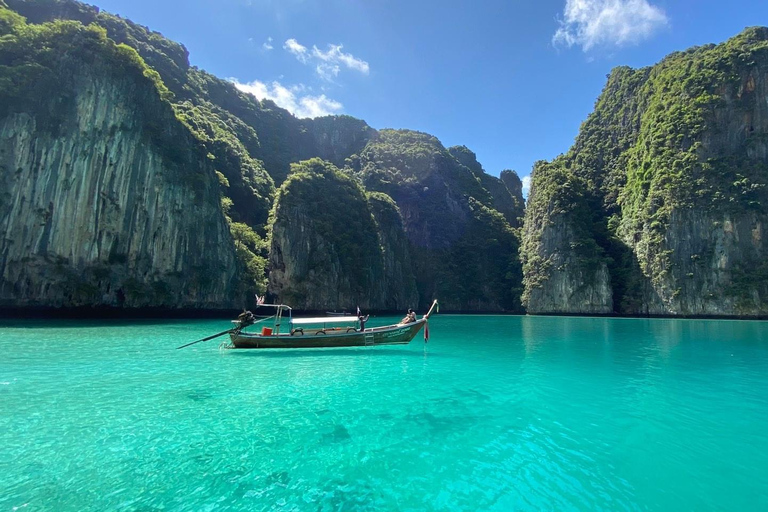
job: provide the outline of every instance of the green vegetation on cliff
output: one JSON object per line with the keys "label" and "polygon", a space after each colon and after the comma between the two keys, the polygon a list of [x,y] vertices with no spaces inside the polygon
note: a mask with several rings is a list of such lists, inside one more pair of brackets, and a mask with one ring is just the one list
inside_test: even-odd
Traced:
{"label": "green vegetation on cliff", "polygon": [[[60,122],[70,104],[64,100],[56,111],[51,111],[49,103],[39,101],[56,91],[74,88],[74,71],[66,68],[73,66],[99,65],[117,80],[132,79],[142,84],[145,78],[151,80],[161,98],[167,99],[170,94],[156,71],[148,67],[136,51],[127,45],[117,44],[106,36],[106,30],[94,25],[84,26],[78,22],[60,21],[38,25],[27,24],[21,17],[10,11],[0,8],[0,63],[0,115],[7,115],[13,112],[32,109],[52,128]],[[43,113],[42,108],[49,108]]]}
{"label": "green vegetation on cliff", "polygon": [[[501,309],[513,312],[522,312],[520,299],[522,290],[521,281],[522,269],[518,258],[519,242],[517,235],[502,214],[469,196],[468,201],[470,217],[465,230],[461,237],[447,249],[437,251],[425,258],[427,262],[434,264],[437,268],[436,286],[434,295],[457,309],[466,310],[488,310]],[[426,271],[427,264],[422,263]]]}
{"label": "green vegetation on cliff", "polygon": [[8,230],[2,238],[3,265],[0,269],[0,300],[8,304],[86,306],[95,305],[175,307],[186,306],[220,307],[237,302],[242,289],[255,286],[241,281],[249,272],[239,272],[220,206],[216,175],[198,138],[178,120],[170,101],[172,96],[158,73],[149,67],[133,47],[113,41],[102,26],[68,20],[31,24],[4,7],[0,7],[0,176],[3,185],[0,218]]}
{"label": "green vegetation on cliff", "polygon": [[402,232],[398,211],[392,200],[383,194],[367,195],[359,183],[340,171],[331,163],[316,158],[292,165],[290,176],[279,188],[271,220],[271,288],[284,300],[298,307],[309,309],[365,307],[383,309],[405,307],[415,294],[407,295],[408,288],[415,290],[404,239],[399,244],[397,231]]}
{"label": "green vegetation on cliff", "polygon": [[411,251],[421,304],[426,305],[436,296],[450,309],[469,310],[520,310],[519,298],[521,271],[517,256],[518,244],[516,235],[509,223],[499,211],[500,207],[515,217],[514,209],[506,207],[522,201],[522,197],[515,198],[500,179],[485,174],[472,153],[464,147],[447,149],[432,135],[406,130],[382,130],[366,146],[360,154],[349,160],[349,171],[357,175],[369,190],[384,192],[393,198],[401,211],[405,230],[412,247]]}
{"label": "green vegetation on cliff", "polygon": [[[210,105],[203,104],[196,106],[188,101],[176,105],[177,116],[202,141],[208,151],[208,155],[214,166],[224,177],[225,181],[221,182],[223,195],[231,200],[229,214],[234,220],[242,222],[263,231],[273,201],[275,189],[274,182],[263,166],[262,162],[251,157],[241,141],[235,134],[237,128],[247,132],[249,127],[235,126],[242,122],[222,112],[214,112]],[[257,134],[251,129],[249,134],[255,139]]]}
{"label": "green vegetation on cliff", "polygon": [[[670,55],[653,67],[636,70],[624,67],[613,70],[593,112],[583,124],[571,151],[550,163],[538,163],[534,170],[532,190],[528,204],[522,255],[526,288],[525,301],[551,277],[553,257],[567,254],[572,273],[604,263],[610,271],[614,312],[639,312],[649,300],[641,283],[647,280],[669,312],[688,308],[680,300],[696,301],[695,297],[681,297],[680,275],[690,262],[681,262],[673,249],[679,242],[672,233],[674,212],[695,211],[701,216],[744,218],[762,214],[768,204],[768,176],[766,106],[758,100],[765,93],[768,64],[768,28],[751,28],[722,44],[702,46]],[[568,243],[551,248],[553,226],[566,226],[572,235]],[[732,295],[736,284],[710,290],[711,284],[701,284],[711,295]],[[751,296],[756,288],[747,286],[746,293]]]}
{"label": "green vegetation on cliff", "polygon": [[[315,251],[327,252],[331,249],[338,258],[341,268],[337,270],[347,276],[360,293],[372,284],[367,282],[367,273],[376,258],[378,245],[374,221],[369,210],[364,190],[357,182],[339,171],[334,165],[317,158],[292,165],[289,177],[280,188],[275,202],[274,223],[285,218],[284,210],[304,217],[309,224],[290,225],[288,229],[306,229],[312,232],[325,247],[309,247],[307,257],[312,262],[328,262],[326,254],[316,256]],[[314,267],[317,273],[334,272],[333,268]]]}

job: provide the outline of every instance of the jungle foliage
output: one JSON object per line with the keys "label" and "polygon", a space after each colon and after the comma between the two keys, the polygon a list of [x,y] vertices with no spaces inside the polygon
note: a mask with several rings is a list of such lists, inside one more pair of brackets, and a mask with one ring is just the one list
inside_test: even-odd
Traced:
{"label": "jungle foliage", "polygon": [[654,66],[636,70],[624,66],[613,70],[593,112],[582,125],[572,149],[551,162],[540,162],[534,167],[532,191],[527,206],[521,257],[524,265],[525,302],[531,290],[546,281],[550,272],[549,257],[542,245],[542,232],[555,223],[566,223],[575,234],[570,248],[560,248],[576,256],[577,264],[590,265],[605,261],[611,271],[616,312],[637,299],[632,294],[641,273],[657,284],[672,267],[669,251],[664,251],[664,239],[673,210],[695,209],[739,215],[749,211],[762,212],[768,204],[768,166],[764,159],[752,157],[751,147],[765,142],[765,135],[755,131],[747,118],[739,144],[721,144],[717,142],[739,127],[721,125],[726,112],[746,112],[753,99],[754,77],[768,67],[768,27],[750,28],[723,44],[698,47],[671,54]]}

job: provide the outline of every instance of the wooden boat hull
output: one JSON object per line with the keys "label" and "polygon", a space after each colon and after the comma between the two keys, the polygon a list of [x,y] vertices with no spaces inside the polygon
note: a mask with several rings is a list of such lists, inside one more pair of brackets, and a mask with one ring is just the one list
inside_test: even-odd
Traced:
{"label": "wooden boat hull", "polygon": [[425,325],[426,319],[420,319],[413,323],[367,329],[363,332],[357,331],[320,334],[295,334],[263,335],[258,333],[234,332],[229,335],[234,348],[247,349],[288,348],[322,348],[368,346],[395,345],[401,345],[408,344]]}

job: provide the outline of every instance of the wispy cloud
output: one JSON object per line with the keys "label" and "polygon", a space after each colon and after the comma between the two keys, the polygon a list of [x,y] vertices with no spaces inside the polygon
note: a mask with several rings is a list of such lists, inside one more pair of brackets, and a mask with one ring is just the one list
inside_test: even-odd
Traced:
{"label": "wispy cloud", "polygon": [[309,54],[307,48],[299,43],[296,39],[290,38],[284,43],[283,48],[293,54],[299,61],[303,63],[307,63]]}
{"label": "wispy cloud", "polygon": [[267,51],[272,50],[274,47],[272,43],[273,42],[273,38],[272,37],[268,37],[267,41],[262,44],[262,48]]}
{"label": "wispy cloud", "polygon": [[656,30],[667,25],[669,21],[664,11],[645,0],[567,0],[560,26],[552,38],[553,45],[581,46],[584,52],[599,46],[622,46],[628,44],[635,44],[651,36]]}
{"label": "wispy cloud", "polygon": [[340,67],[338,65],[328,64],[321,63],[316,66],[316,72],[318,76],[325,81],[332,82],[336,76],[337,77],[340,71]]}
{"label": "wispy cloud", "polygon": [[521,181],[522,181],[522,193],[524,198],[527,199],[530,192],[531,184],[531,177],[530,175],[528,176],[524,176]]}
{"label": "wispy cloud", "polygon": [[357,58],[350,54],[341,51],[343,47],[342,45],[336,45],[328,44],[328,50],[324,52],[313,45],[312,55],[318,59],[331,64],[341,63],[350,69],[358,71],[364,74],[368,74],[370,70],[369,64],[361,59]]}
{"label": "wispy cloud", "polygon": [[359,72],[365,75],[369,74],[370,70],[369,64],[365,61],[350,54],[342,51],[343,45],[339,44],[337,45],[329,44],[328,49],[324,51],[315,46],[310,50],[295,39],[291,38],[284,43],[283,48],[292,54],[303,64],[315,64],[315,70],[319,77],[327,81],[333,81],[338,75],[342,67]]}
{"label": "wispy cloud", "polygon": [[319,95],[312,95],[304,85],[285,86],[276,81],[265,83],[257,80],[247,83],[242,83],[235,79],[231,79],[235,86],[241,91],[252,94],[259,99],[268,99],[275,102],[279,106],[285,108],[299,118],[311,117],[311,118],[340,113],[343,109],[343,104],[328,97],[323,94]]}

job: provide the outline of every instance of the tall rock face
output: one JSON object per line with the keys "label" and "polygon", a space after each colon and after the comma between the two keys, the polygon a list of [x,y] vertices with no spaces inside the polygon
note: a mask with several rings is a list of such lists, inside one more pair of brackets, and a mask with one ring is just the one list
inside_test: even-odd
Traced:
{"label": "tall rock face", "polygon": [[520,227],[524,211],[524,200],[522,194],[522,182],[518,188],[509,189],[507,182],[514,184],[514,180],[520,181],[515,172],[507,170],[502,171],[507,181],[503,180],[501,176],[498,178],[488,175],[477,160],[475,153],[465,146],[455,146],[448,148],[449,154],[455,158],[459,163],[471,171],[482,186],[490,194],[492,207],[503,214],[512,227]]}
{"label": "tall rock face", "polygon": [[305,160],[313,157],[317,157],[330,162],[339,167],[344,166],[347,158],[360,152],[373,136],[377,133],[363,121],[349,116],[341,115],[339,116],[327,116],[303,120],[303,124],[306,130],[312,135],[309,147],[301,148],[298,160]]}
{"label": "tall rock face", "polygon": [[402,310],[406,308],[416,307],[418,303],[418,292],[414,275],[410,253],[410,246],[404,230],[399,209],[394,201],[388,196],[382,193],[373,192],[367,194],[367,202],[374,220],[381,254],[381,270],[373,283],[374,295],[382,298],[378,303],[382,309],[393,310]]}
{"label": "tall rock face", "polygon": [[525,277],[524,301],[530,312],[594,312],[636,314],[739,316],[768,315],[768,270],[763,232],[768,212],[768,28],[752,28],[726,42],[672,54],[653,67],[637,70],[618,68],[610,76],[605,89],[569,153],[550,163],[540,162],[535,168],[525,221],[522,257]]}
{"label": "tall rock face", "polygon": [[[512,202],[510,193],[499,179],[485,175],[471,152],[465,148],[452,148],[458,159],[432,135],[407,130],[381,130],[351,162],[349,171],[360,178],[367,189],[382,192],[393,198],[400,210],[406,235],[409,240],[421,307],[427,306],[436,296],[446,308],[455,310],[518,311],[521,274],[518,258],[518,241],[508,221],[496,207],[504,208]],[[470,169],[462,161],[475,167]]]}
{"label": "tall rock face", "polygon": [[[272,230],[270,291],[284,300],[308,309],[327,307],[349,307],[355,304],[375,309],[402,309],[406,307],[427,307],[436,296],[448,310],[520,311],[521,270],[517,259],[518,241],[508,221],[495,207],[499,206],[510,214],[514,213],[514,198],[501,180],[486,175],[471,152],[465,148],[453,149],[472,169],[463,164],[430,135],[404,130],[383,130],[374,135],[359,154],[349,158],[344,172],[353,178],[346,177],[328,163],[315,160],[296,165],[278,193]],[[370,193],[364,202],[365,193],[354,180],[359,180]]]}
{"label": "tall rock face", "polygon": [[[590,232],[592,211],[584,198],[586,192],[584,183],[570,177],[562,170],[539,161],[533,174],[540,177],[538,187],[532,190],[528,198],[528,210],[534,209],[535,214],[526,214],[525,234],[521,251],[526,279],[523,299],[530,313],[554,313],[607,314],[613,312],[613,296],[607,264],[600,248],[595,242]],[[542,201],[539,195],[550,194],[559,190],[556,200]],[[559,188],[560,184],[570,179],[567,195]],[[580,221],[587,218],[586,226]]]}
{"label": "tall rock face", "polygon": [[0,8],[5,39],[0,54],[0,209],[0,304],[7,306],[90,306],[223,308],[239,305],[238,264],[227,224],[221,210],[216,177],[199,142],[176,118],[172,107],[160,97],[168,92],[131,48],[116,45],[98,29],[74,23],[33,27]]}
{"label": "tall rock face", "polygon": [[523,185],[522,181],[516,172],[512,170],[503,170],[500,174],[499,178],[511,195],[513,203],[509,217],[511,218],[510,223],[513,227],[518,228],[522,226],[525,212],[525,200],[523,196]]}
{"label": "tall rock face", "polygon": [[415,305],[417,298],[414,278],[410,266],[410,258],[398,211],[392,200],[382,193],[367,197],[362,187],[331,164],[317,158],[294,165],[291,173],[278,192],[275,208],[270,255],[270,292],[297,308],[311,310],[323,310],[327,308],[402,309]]}

